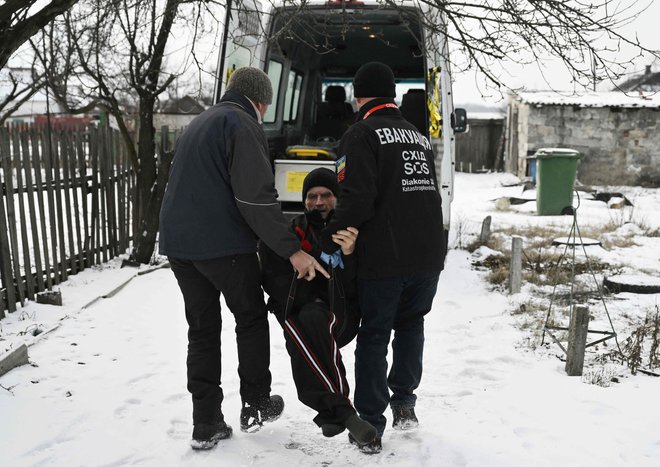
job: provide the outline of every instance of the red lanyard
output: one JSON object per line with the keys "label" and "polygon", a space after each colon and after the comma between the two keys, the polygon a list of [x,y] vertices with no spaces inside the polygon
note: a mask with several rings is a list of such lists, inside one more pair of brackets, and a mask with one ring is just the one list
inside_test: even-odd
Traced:
{"label": "red lanyard", "polygon": [[381,109],[386,108],[391,108],[398,109],[398,105],[391,103],[386,103],[374,107],[365,113],[363,119],[367,119],[371,114]]}

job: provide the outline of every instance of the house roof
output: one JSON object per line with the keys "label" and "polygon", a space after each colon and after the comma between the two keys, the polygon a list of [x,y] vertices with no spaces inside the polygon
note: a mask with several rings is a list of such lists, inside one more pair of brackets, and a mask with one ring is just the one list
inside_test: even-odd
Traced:
{"label": "house roof", "polygon": [[163,106],[160,112],[170,114],[188,114],[195,115],[204,111],[205,107],[196,100],[190,96],[185,96],[179,99],[167,101]]}
{"label": "house roof", "polygon": [[615,86],[614,91],[633,92],[660,92],[660,72],[654,71],[651,65],[648,65],[643,73],[637,75]]}
{"label": "house roof", "polygon": [[610,91],[588,92],[577,94],[562,94],[550,91],[541,91],[539,92],[523,92],[518,94],[517,98],[524,103],[541,106],[548,105],[582,107],[608,107],[631,108],[660,108],[660,92],[653,93],[649,92],[643,92],[632,94],[628,94],[618,91]]}

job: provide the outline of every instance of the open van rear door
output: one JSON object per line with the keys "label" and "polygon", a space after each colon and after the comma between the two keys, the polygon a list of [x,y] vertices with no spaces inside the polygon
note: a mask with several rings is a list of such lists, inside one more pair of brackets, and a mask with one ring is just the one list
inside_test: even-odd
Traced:
{"label": "open van rear door", "polygon": [[[403,0],[395,6],[385,0],[337,1],[308,0],[303,2],[284,0],[229,0],[225,22],[226,44],[220,54],[215,97],[216,103],[225,89],[227,79],[233,69],[243,66],[256,66],[267,72],[273,84],[274,98],[263,121],[275,175],[275,183],[284,210],[298,211],[302,209],[301,191],[302,181],[306,173],[319,166],[333,167],[336,158],[334,142],[339,141],[322,117],[329,117],[329,109],[344,105],[354,115],[352,79],[359,66],[374,59],[381,60],[391,66],[397,78],[397,93],[411,94],[408,99],[401,98],[402,113],[425,135],[429,136],[434,149],[436,173],[442,197],[445,229],[450,226],[450,204],[453,198],[455,155],[455,132],[466,131],[452,128],[453,107],[446,35],[436,26],[445,22],[438,9],[410,0]],[[331,88],[343,96],[341,102],[331,101],[327,92]],[[416,104],[404,106],[404,100]]]}
{"label": "open van rear door", "polygon": [[214,89],[214,102],[217,103],[226,89],[227,82],[233,70],[245,66],[253,66],[263,69],[264,28],[263,19],[265,15],[261,0],[227,0],[223,28],[222,45],[218,58],[217,74]]}

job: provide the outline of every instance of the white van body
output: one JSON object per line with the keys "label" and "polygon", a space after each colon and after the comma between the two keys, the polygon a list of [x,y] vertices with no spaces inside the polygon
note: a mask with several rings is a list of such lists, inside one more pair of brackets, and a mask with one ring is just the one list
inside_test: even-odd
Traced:
{"label": "white van body", "polygon": [[[352,96],[352,78],[360,65],[377,59],[393,68],[397,83],[397,103],[401,104],[408,89],[416,89],[417,115],[421,120],[418,128],[431,139],[434,151],[436,172],[441,189],[445,229],[449,229],[451,202],[453,198],[455,156],[454,117],[446,37],[442,34],[432,34],[424,24],[445,24],[438,13],[417,1],[403,0],[396,5],[376,0],[364,0],[360,2],[311,0],[304,2],[304,7],[292,1],[244,0],[239,4],[230,4],[227,10],[230,14],[225,26],[225,40],[219,58],[215,97],[216,103],[222,94],[231,71],[242,66],[257,66],[268,73],[274,86],[274,99],[264,119],[264,129],[268,137],[278,193],[285,211],[300,210],[302,180],[308,172],[319,166],[334,168],[333,152],[339,137],[318,135],[323,131],[319,120],[331,87],[336,95],[346,94],[345,111],[357,111]],[[441,120],[439,133],[429,132],[430,115],[434,110]],[[313,153],[318,146],[320,153]]]}

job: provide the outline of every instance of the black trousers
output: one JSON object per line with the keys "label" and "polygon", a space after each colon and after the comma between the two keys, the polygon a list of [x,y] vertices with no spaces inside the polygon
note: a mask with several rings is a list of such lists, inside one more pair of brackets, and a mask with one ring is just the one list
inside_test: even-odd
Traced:
{"label": "black trousers", "polygon": [[[420,384],[423,370],[424,328],[424,317],[430,310],[436,293],[439,276],[439,272],[425,272],[390,278],[362,280],[358,282],[362,320],[358,335],[355,356],[355,405],[361,417],[372,424],[381,436],[386,426],[385,411],[388,405],[392,408],[415,407],[416,401],[415,391]],[[395,334],[392,343],[392,364],[388,373],[387,353],[392,330]]]}
{"label": "black trousers", "polygon": [[243,401],[253,404],[269,397],[271,380],[269,368],[270,358],[269,327],[260,281],[260,271],[256,254],[244,254],[208,260],[194,261],[168,258],[184,298],[186,318],[188,323],[187,387],[193,400],[193,423],[218,423],[222,418],[221,405],[223,398],[221,383],[221,330],[222,324],[220,300],[221,292],[234,317],[238,356],[238,372],[240,380],[240,394]]}
{"label": "black trousers", "polygon": [[356,412],[349,399],[350,390],[346,378],[346,373],[337,342],[348,343],[357,333],[357,323],[349,323],[345,326],[337,326],[336,318],[325,303],[318,301],[305,304],[299,312],[287,317],[286,321],[282,321],[282,316],[278,316],[278,320],[283,327],[287,350],[290,356],[293,376],[299,400],[319,413],[313,420],[319,426],[328,423],[339,424]]}

